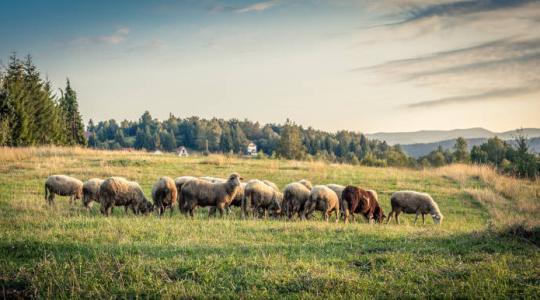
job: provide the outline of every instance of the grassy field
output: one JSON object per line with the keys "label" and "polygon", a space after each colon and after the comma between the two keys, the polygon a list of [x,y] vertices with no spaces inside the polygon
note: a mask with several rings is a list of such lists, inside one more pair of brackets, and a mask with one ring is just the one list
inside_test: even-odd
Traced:
{"label": "grassy field", "polygon": [[[185,298],[374,298],[400,297],[466,298],[540,298],[540,253],[539,249],[540,183],[498,176],[491,168],[460,165],[422,171],[403,169],[358,167],[311,162],[264,160],[248,160],[218,156],[183,158],[173,156],[136,153],[101,152],[83,149],[52,148],[0,149],[0,292],[3,297],[76,298],[144,297]],[[354,184],[377,190],[383,207],[388,213],[390,193],[397,190],[410,189],[429,192],[438,203],[445,218],[442,226],[435,226],[429,216],[425,225],[412,226],[413,215],[403,217],[401,225],[338,224],[321,222],[319,212],[313,221],[239,220],[239,210],[223,219],[209,219],[202,208],[194,220],[188,219],[175,210],[172,217],[126,215],[118,208],[110,218],[101,217],[98,204],[87,214],[79,203],[71,207],[66,198],[57,197],[55,208],[47,207],[44,198],[43,184],[47,175],[68,174],[84,180],[93,177],[123,176],[139,182],[149,197],[152,185],[159,176],[206,175],[225,177],[234,170],[247,179],[264,177],[281,186],[305,177],[315,183]]]}

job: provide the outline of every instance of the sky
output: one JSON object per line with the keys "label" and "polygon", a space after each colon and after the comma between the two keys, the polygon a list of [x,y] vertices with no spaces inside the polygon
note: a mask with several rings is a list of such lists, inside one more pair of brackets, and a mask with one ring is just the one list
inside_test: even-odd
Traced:
{"label": "sky", "polygon": [[68,76],[78,95],[80,110],[85,120],[127,119],[136,121],[146,109],[157,119],[166,119],[169,115],[248,119],[265,123],[282,123],[288,118],[302,125],[330,131],[345,129],[368,133],[482,127],[496,131],[540,126],[540,1],[512,0],[457,1],[453,0],[271,0],[267,1],[175,0],[140,1],[2,0],[0,4],[0,61],[4,66],[14,51],[21,57],[30,54],[41,71],[57,89],[63,87]]}

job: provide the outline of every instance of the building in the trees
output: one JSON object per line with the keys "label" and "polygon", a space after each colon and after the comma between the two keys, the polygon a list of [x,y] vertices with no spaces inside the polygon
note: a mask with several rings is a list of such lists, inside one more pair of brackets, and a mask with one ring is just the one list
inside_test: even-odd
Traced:
{"label": "building in the trees", "polygon": [[183,146],[182,146],[178,148],[177,151],[178,156],[186,157],[189,156],[189,155],[186,148]]}
{"label": "building in the trees", "polygon": [[257,145],[255,143],[251,142],[250,142],[247,147],[246,150],[247,154],[250,155],[254,156],[257,155]]}

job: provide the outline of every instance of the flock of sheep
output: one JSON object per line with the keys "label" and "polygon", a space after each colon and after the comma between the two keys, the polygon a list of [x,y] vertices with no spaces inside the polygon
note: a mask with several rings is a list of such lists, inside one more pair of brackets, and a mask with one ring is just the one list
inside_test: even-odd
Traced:
{"label": "flock of sheep", "polygon": [[[81,198],[84,206],[89,209],[94,201],[101,203],[101,213],[109,217],[114,206],[124,206],[126,213],[129,207],[136,214],[146,214],[156,210],[161,216],[168,207],[172,211],[177,202],[180,211],[193,217],[196,207],[210,207],[209,214],[214,216],[218,210],[221,216],[233,206],[241,207],[242,217],[246,218],[251,214],[254,218],[266,216],[267,212],[273,218],[284,217],[292,220],[295,216],[308,220],[315,210],[321,211],[326,222],[334,212],[336,223],[341,217],[346,223],[350,217],[354,220],[355,214],[362,214],[369,223],[382,223],[386,217],[378,202],[377,193],[373,190],[365,190],[356,186],[345,186],[334,184],[312,186],[310,182],[305,179],[286,185],[282,191],[271,181],[254,179],[246,182],[236,172],[225,178],[183,176],[173,179],[169,177],[161,177],[152,188],[152,202],[148,200],[139,184],[121,177],[111,177],[104,180],[95,178],[83,182],[67,175],[53,175],[48,177],[45,183],[45,199],[49,204],[53,205],[55,195],[70,196],[70,202]],[[399,213],[416,214],[415,225],[419,215],[425,224],[424,214],[430,214],[436,224],[441,224],[443,217],[436,202],[428,194],[411,191],[398,191],[391,195],[391,211],[386,222],[390,222],[393,215],[399,225]]]}

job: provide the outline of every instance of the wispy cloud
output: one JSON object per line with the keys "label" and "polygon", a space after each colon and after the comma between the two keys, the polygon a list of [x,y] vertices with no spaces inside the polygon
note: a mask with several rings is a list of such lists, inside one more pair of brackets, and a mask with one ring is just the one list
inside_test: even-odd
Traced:
{"label": "wispy cloud", "polygon": [[276,5],[278,1],[273,0],[271,1],[266,1],[260,2],[243,7],[241,7],[235,10],[236,13],[245,13],[263,11],[268,9]]}
{"label": "wispy cloud", "polygon": [[110,44],[114,45],[123,43],[127,38],[128,34],[130,33],[130,29],[127,27],[119,27],[114,33],[107,35],[103,35],[87,37],[82,37],[75,40],[74,41],[75,44],[87,45],[98,44]]}
{"label": "wispy cloud", "polygon": [[477,94],[449,97],[432,100],[418,102],[406,105],[407,108],[426,108],[438,106],[442,106],[452,104],[467,103],[483,101],[502,100],[513,100],[512,97],[520,96],[529,94],[534,93],[540,91],[540,86],[533,86],[531,87],[519,87],[504,89],[498,89],[485,92]]}

